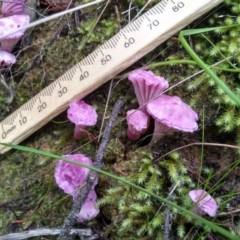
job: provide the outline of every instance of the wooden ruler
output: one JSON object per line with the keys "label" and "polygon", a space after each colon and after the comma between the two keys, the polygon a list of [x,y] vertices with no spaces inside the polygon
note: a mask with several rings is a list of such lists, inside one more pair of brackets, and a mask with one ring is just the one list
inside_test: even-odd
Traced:
{"label": "wooden ruler", "polygon": [[[184,27],[223,1],[224,0],[163,0],[144,14],[126,26],[122,30],[61,76],[18,109],[0,123],[0,142],[18,144],[55,117],[67,108],[70,102],[81,99],[132,64]],[[0,145],[0,154],[5,152],[10,149]]]}

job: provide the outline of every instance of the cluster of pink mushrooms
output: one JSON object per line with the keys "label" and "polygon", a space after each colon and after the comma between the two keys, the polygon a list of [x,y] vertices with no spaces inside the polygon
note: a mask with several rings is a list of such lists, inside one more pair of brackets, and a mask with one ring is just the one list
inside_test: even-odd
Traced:
{"label": "cluster of pink mushrooms", "polygon": [[[133,83],[136,96],[139,104],[139,108],[127,111],[127,121],[128,125],[127,134],[130,140],[135,141],[139,140],[143,134],[145,134],[149,126],[150,117],[153,117],[155,121],[155,127],[153,135],[153,139],[160,139],[165,135],[177,131],[192,132],[198,129],[197,121],[199,116],[185,103],[178,96],[170,96],[161,94],[169,87],[168,82],[162,77],[156,76],[150,71],[136,70],[129,74],[128,78]],[[65,193],[72,195],[74,200],[76,199],[76,190],[79,189],[86,179],[89,172],[88,169],[67,162],[61,161],[57,165],[55,176],[56,181],[59,187],[63,189]],[[72,102],[67,112],[68,119],[75,124],[74,134],[74,138],[80,140],[84,135],[84,129],[89,126],[94,126],[97,122],[98,115],[94,107],[82,101]],[[204,190],[198,189],[189,192],[189,196],[195,204],[193,210],[195,214],[202,215],[207,214],[212,217],[216,215],[218,207],[217,202]],[[79,214],[78,221],[81,222],[89,220],[97,216],[99,210],[96,204],[96,194],[93,188],[98,184],[95,182]],[[92,165],[92,161],[82,154],[76,154],[74,155],[63,156],[85,164]]]}
{"label": "cluster of pink mushrooms", "polygon": [[127,134],[130,140],[135,141],[139,140],[141,136],[147,132],[149,125],[150,117],[154,118],[154,126],[155,124],[152,140],[150,146],[154,141],[156,139],[161,139],[167,134],[169,134],[175,131],[192,132],[198,129],[197,121],[198,117],[197,113],[193,110],[177,96],[171,96],[163,94],[163,93],[169,86],[168,82],[163,77],[155,76],[152,71],[136,70],[129,74],[128,78],[133,84],[136,96],[139,104],[139,108],[130,110],[127,113],[127,117],[128,127]]}
{"label": "cluster of pink mushrooms", "polygon": [[26,30],[21,30],[13,34],[9,35],[8,34],[19,29],[28,25],[30,21],[30,19],[29,15],[25,14],[24,13],[25,9],[24,0],[13,0],[9,1],[3,1],[2,4],[2,18],[0,18],[0,41],[1,45],[0,52],[0,68],[3,68],[15,63],[16,62],[16,58],[12,53],[13,50],[18,41],[23,35],[25,31]]}

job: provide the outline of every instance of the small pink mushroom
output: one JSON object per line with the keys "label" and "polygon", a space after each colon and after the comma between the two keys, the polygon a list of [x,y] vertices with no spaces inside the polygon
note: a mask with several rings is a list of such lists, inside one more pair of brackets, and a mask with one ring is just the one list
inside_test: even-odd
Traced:
{"label": "small pink mushroom", "polygon": [[194,203],[196,203],[196,205],[194,208],[194,213],[200,216],[207,214],[212,217],[215,217],[218,207],[217,203],[214,198],[205,191],[200,189],[198,190],[193,190],[189,192],[189,196]]}
{"label": "small pink mushroom", "polygon": [[30,19],[28,15],[14,15],[8,17],[0,18],[0,38],[1,46],[1,50],[5,51],[12,52],[13,49],[18,41],[23,35],[25,31],[26,30],[21,30],[15,33],[10,35],[3,38],[1,38],[3,36],[4,36],[9,33],[22,27],[28,26]]}
{"label": "small pink mushroom", "polygon": [[78,217],[77,221],[81,223],[85,221],[88,221],[94,218],[98,215],[99,211],[99,210],[96,205],[96,200],[97,196],[94,190],[91,190],[89,193],[87,198],[82,207],[78,216]]}
{"label": "small pink mushroom", "polygon": [[[72,195],[74,202],[77,198],[78,194],[78,190],[85,182],[90,171],[89,169],[75,164],[60,160],[57,165],[54,176],[57,184],[66,193]],[[78,216],[78,222],[88,221],[95,217],[99,213],[99,209],[96,206],[96,200],[97,196],[94,189],[98,182],[98,177],[94,183],[89,193],[87,198],[82,207]],[[91,159],[82,154],[69,154],[63,156],[63,157],[88,165],[92,166],[93,164]]]}
{"label": "small pink mushroom", "polygon": [[93,126],[96,124],[98,116],[96,111],[92,106],[87,104],[83,101],[82,100],[80,101],[71,103],[70,106],[70,107],[67,112],[67,116],[69,120],[75,124],[74,137],[76,139],[81,139],[84,134],[84,132],[85,131],[81,130],[88,126]]}
{"label": "small pink mushroom", "polygon": [[140,110],[133,110],[135,109],[127,111],[127,121],[128,125],[127,134],[128,138],[132,141],[136,141],[140,139],[141,135],[145,134],[148,128],[149,124],[149,115],[146,114]]}
{"label": "small pink mushroom", "polygon": [[137,99],[142,111],[146,112],[146,108],[145,104],[156,97],[161,95],[161,93],[169,87],[169,85],[167,81],[162,77],[154,75],[155,74],[151,71],[145,71],[140,69],[132,72],[128,75],[128,79],[133,83],[134,88]]}
{"label": "small pink mushroom", "polygon": [[157,138],[160,139],[165,135],[173,132],[177,130],[185,132],[192,132],[198,130],[198,125],[196,121],[198,120],[198,116],[195,111],[190,108],[187,104],[182,101],[179,97],[175,96],[162,95],[156,99],[147,104],[147,110],[150,115],[155,119],[155,125],[153,137],[152,141]]}
{"label": "small pink mushroom", "polygon": [[16,61],[16,57],[12,54],[8,52],[4,51],[0,51],[0,69],[4,67],[6,67],[10,65],[15,63]]}
{"label": "small pink mushroom", "polygon": [[24,12],[25,7],[24,4],[24,0],[3,0],[2,5],[2,11],[3,17],[6,17],[14,15],[23,14]]}
{"label": "small pink mushroom", "polygon": [[[78,188],[85,182],[90,171],[88,168],[82,167],[78,165],[61,160],[60,160],[57,165],[55,172],[55,178],[56,182],[58,185],[65,193],[73,195],[73,199],[76,199],[78,193],[77,188]],[[91,159],[82,154],[67,154],[69,155],[64,155],[63,157],[71,159],[84,164],[92,166],[93,164]],[[94,184],[93,188],[96,186],[98,179]]]}

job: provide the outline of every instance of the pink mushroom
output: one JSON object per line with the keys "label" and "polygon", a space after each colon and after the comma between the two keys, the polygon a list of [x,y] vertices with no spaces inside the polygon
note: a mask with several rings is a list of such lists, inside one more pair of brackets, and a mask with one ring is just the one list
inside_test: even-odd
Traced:
{"label": "pink mushroom", "polygon": [[140,139],[141,135],[145,134],[148,128],[149,124],[149,115],[146,114],[140,110],[133,110],[135,109],[127,111],[127,121],[128,125],[127,134],[128,138],[132,141],[136,141]]}
{"label": "pink mushroom", "polygon": [[10,35],[3,38],[1,38],[3,36],[13,31],[26,26],[29,24],[30,19],[28,15],[14,15],[8,17],[0,18],[0,33],[1,50],[5,51],[12,52],[13,49],[18,41],[23,35],[25,31],[26,30],[22,30]]}
{"label": "pink mushroom", "polygon": [[151,100],[160,95],[165,90],[169,87],[169,85],[167,81],[162,77],[154,75],[155,74],[151,71],[145,71],[140,69],[132,72],[128,75],[128,79],[133,83],[135,92],[137,99],[142,111],[146,112],[146,108],[145,104],[149,102]]}
{"label": "pink mushroom", "polygon": [[[55,172],[55,178],[56,182],[58,185],[65,193],[73,195],[73,199],[76,199],[77,195],[78,192],[76,190],[85,182],[90,171],[90,170],[84,167],[71,163],[61,160],[60,160],[57,165]],[[63,157],[71,159],[84,164],[92,166],[93,164],[91,159],[82,154],[76,154],[72,155],[68,154],[69,155],[64,155]],[[98,180],[97,179],[93,186],[93,190],[96,185]]]}
{"label": "pink mushroom", "polygon": [[189,196],[194,203],[196,203],[196,205],[193,210],[195,214],[202,216],[202,215],[207,214],[212,217],[215,217],[218,207],[217,203],[214,198],[205,191],[200,189],[198,190],[193,190],[189,192]]}
{"label": "pink mushroom", "polygon": [[96,205],[96,200],[97,196],[94,190],[91,190],[89,193],[87,198],[82,207],[78,216],[78,217],[77,221],[81,223],[85,221],[88,221],[94,218],[98,215],[99,211],[99,210]]}
{"label": "pink mushroom", "polygon": [[[72,195],[74,202],[77,198],[78,194],[78,190],[85,182],[90,171],[88,168],[85,168],[75,164],[60,160],[57,165],[54,176],[57,184],[66,193]],[[88,221],[95,217],[99,213],[99,209],[96,206],[96,200],[97,196],[94,189],[98,182],[98,179],[96,179],[89,193],[87,198],[82,207],[78,216],[78,222]],[[73,155],[69,154],[62,157],[74,160],[81,163],[92,166],[93,164],[91,159],[82,154],[75,154]]]}
{"label": "pink mushroom", "polygon": [[0,69],[4,67],[8,66],[15,63],[16,61],[16,57],[12,54],[8,52],[4,51],[0,51]]}
{"label": "pink mushroom", "polygon": [[198,120],[198,116],[195,111],[190,108],[187,104],[182,101],[179,97],[175,96],[162,95],[156,99],[147,104],[147,110],[150,115],[155,119],[155,126],[153,136],[153,140],[157,138],[160,139],[165,135],[173,132],[177,130],[185,132],[192,132],[198,130],[198,125],[196,121]]}
{"label": "pink mushroom", "polygon": [[3,0],[2,5],[2,11],[3,17],[6,17],[14,15],[23,14],[24,12],[25,7],[24,4],[24,0]]}
{"label": "pink mushroom", "polygon": [[71,103],[70,106],[70,107],[67,112],[68,119],[75,124],[74,137],[76,139],[81,139],[84,134],[84,133],[83,129],[87,126],[93,126],[96,124],[98,115],[97,115],[96,111],[92,106],[87,104],[83,101],[82,100],[80,101]]}

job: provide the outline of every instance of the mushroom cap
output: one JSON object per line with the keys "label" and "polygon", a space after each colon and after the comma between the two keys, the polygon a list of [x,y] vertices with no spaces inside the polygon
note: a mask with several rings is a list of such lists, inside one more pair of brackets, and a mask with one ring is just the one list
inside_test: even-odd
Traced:
{"label": "mushroom cap", "polygon": [[179,97],[175,96],[162,95],[156,99],[147,104],[147,110],[150,115],[157,121],[171,128],[186,132],[192,132],[198,129],[198,124],[195,122],[198,120],[198,116],[195,111],[190,108],[187,104],[182,101]]}
{"label": "mushroom cap", "polygon": [[[79,187],[85,182],[88,175],[90,171],[89,169],[78,165],[61,160],[57,164],[56,168],[54,177],[55,177],[56,182],[60,188],[64,190],[65,193],[70,194],[75,198],[77,195],[77,191],[74,191]],[[82,154],[69,154],[67,155],[63,155],[63,157],[68,158],[81,163],[92,166],[93,164],[91,159]]]}
{"label": "mushroom cap", "polygon": [[168,82],[162,77],[154,75],[155,74],[151,71],[147,71],[139,69],[132,72],[128,75],[128,79],[133,83],[136,96],[138,100],[140,107],[147,103],[151,100],[158,96],[165,90],[169,87],[169,86]]}
{"label": "mushroom cap", "polygon": [[5,37],[1,39],[1,36],[3,36],[11,32],[20,28],[28,25],[30,20],[29,16],[27,15],[14,15],[8,17],[0,18],[0,41],[2,42],[3,40],[12,39],[18,39],[24,34],[25,30],[22,30],[10,35]]}
{"label": "mushroom cap", "polygon": [[188,194],[192,201],[197,203],[197,207],[201,210],[200,211],[196,211],[196,213],[201,213],[198,215],[201,215],[205,213],[212,217],[213,217],[216,215],[218,207],[217,203],[214,198],[205,191],[200,189],[198,190],[193,190],[188,193],[190,194]]}
{"label": "mushroom cap", "polygon": [[3,17],[6,17],[14,15],[21,14],[23,13],[25,8],[24,4],[24,0],[3,0],[2,5],[2,11]]}
{"label": "mushroom cap", "polygon": [[96,206],[96,200],[97,196],[94,190],[90,190],[90,191],[87,198],[84,203],[79,213],[77,221],[81,223],[81,222],[88,221],[94,218],[98,215],[99,211],[99,210]]}
{"label": "mushroom cap", "polygon": [[149,123],[149,116],[140,110],[137,110],[133,109],[128,111],[127,112],[127,119],[128,127],[127,134],[130,140],[135,141],[137,141],[140,137],[142,135],[147,131]]}
{"label": "mushroom cap", "polygon": [[0,51],[0,66],[7,66],[15,63],[16,61],[16,57],[12,54],[8,52],[4,51]]}
{"label": "mushroom cap", "polygon": [[70,107],[67,112],[67,116],[69,120],[77,125],[86,126],[93,126],[96,124],[98,116],[96,111],[92,106],[87,104],[82,100],[80,101],[71,103],[70,106]]}

